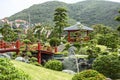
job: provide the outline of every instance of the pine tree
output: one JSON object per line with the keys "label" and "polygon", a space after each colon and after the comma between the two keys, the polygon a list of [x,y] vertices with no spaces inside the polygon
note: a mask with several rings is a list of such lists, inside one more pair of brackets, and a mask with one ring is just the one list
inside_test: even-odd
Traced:
{"label": "pine tree", "polygon": [[[59,39],[61,39],[61,34],[64,27],[67,26],[67,10],[64,8],[60,7],[56,9],[54,15],[55,28],[54,28],[56,36],[59,36]],[[57,35],[57,33],[58,33],[58,34]]]}

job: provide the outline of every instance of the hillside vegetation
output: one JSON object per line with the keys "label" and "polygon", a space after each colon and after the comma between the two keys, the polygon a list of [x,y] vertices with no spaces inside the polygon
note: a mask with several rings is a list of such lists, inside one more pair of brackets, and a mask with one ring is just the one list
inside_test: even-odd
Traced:
{"label": "hillside vegetation", "polygon": [[77,21],[81,21],[79,22],[86,24],[88,26],[90,26],[96,24],[103,24],[108,26],[115,27],[119,24],[118,22],[114,20],[114,17],[118,15],[118,11],[120,8],[120,3],[110,2],[111,1],[97,0],[85,0],[87,1],[77,2],[79,3],[69,4],[65,3],[56,1],[52,1],[40,4],[36,4],[32,6],[27,9],[25,9],[22,11],[15,14],[8,18],[10,19],[8,20],[23,19],[28,21],[28,15],[30,14],[31,23],[38,23],[38,22],[42,23],[49,24],[53,25],[53,20],[54,10],[58,7],[65,7],[68,11],[69,19],[69,23],[73,24]]}
{"label": "hillside vegetation", "polygon": [[28,64],[21,62],[16,61],[12,61],[12,62],[15,66],[15,67],[24,71],[31,76],[32,80],[71,80],[72,79],[72,75],[67,74],[62,72],[50,70],[45,68],[36,66],[34,65]]}

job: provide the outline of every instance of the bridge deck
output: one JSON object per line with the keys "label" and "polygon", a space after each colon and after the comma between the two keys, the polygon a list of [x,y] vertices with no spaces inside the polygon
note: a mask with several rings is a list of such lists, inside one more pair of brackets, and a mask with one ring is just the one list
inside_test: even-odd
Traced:
{"label": "bridge deck", "polygon": [[18,49],[14,49],[9,48],[5,49],[0,49],[0,53],[11,52],[16,52],[20,50]]}

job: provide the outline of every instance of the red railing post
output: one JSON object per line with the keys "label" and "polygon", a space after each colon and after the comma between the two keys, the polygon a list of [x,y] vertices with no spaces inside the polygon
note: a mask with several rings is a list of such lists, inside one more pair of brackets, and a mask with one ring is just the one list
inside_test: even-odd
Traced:
{"label": "red railing post", "polygon": [[3,40],[1,40],[1,50],[3,48],[4,44],[3,45]]}
{"label": "red railing post", "polygon": [[57,46],[55,46],[55,51],[53,52],[57,53],[58,51]]}
{"label": "red railing post", "polygon": [[42,64],[41,63],[41,45],[39,41],[38,43],[38,56],[37,54],[38,63]]}
{"label": "red railing post", "polygon": [[6,49],[6,43],[4,41],[3,46],[3,48]]}
{"label": "red railing post", "polygon": [[20,41],[18,39],[16,42],[16,50],[17,48],[16,53],[18,56],[20,49],[19,51],[20,47]]}

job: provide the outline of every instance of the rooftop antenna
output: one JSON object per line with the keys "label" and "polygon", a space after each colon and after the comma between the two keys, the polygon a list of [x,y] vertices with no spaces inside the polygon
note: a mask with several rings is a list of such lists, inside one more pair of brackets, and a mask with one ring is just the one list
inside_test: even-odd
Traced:
{"label": "rooftop antenna", "polygon": [[30,28],[31,21],[30,16],[30,12],[28,16],[29,18],[29,26]]}

